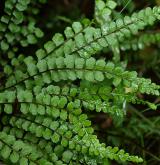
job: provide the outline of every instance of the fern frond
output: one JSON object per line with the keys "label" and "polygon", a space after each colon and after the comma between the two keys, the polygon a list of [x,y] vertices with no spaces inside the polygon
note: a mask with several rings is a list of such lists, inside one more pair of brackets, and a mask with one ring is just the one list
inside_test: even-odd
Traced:
{"label": "fern frond", "polygon": [[158,32],[146,32],[143,34],[144,33],[137,35],[139,36],[136,36],[132,39],[126,42],[126,41],[121,44],[120,45],[121,50],[125,51],[126,50],[131,50],[131,49],[135,51],[140,49],[140,50],[145,48],[145,47],[149,46],[153,44],[153,45],[157,44],[155,45],[159,44],[160,38],[160,33]]}
{"label": "fern frond", "polygon": [[[25,83],[26,88],[29,88],[34,85],[43,85],[46,83],[48,84],[52,82],[58,82],[62,80],[69,80],[73,81],[77,79],[88,80],[86,81],[95,82],[101,82],[105,79],[111,79],[115,87],[120,86],[118,85],[122,84],[126,87],[128,87],[138,92],[156,95],[160,94],[159,93],[159,86],[153,83],[148,79],[140,78],[137,77],[137,73],[135,72],[131,72],[125,71],[124,73],[124,69],[120,67],[117,67],[111,62],[106,63],[104,60],[96,60],[92,57],[88,59],[79,58],[72,56],[66,56],[68,57],[51,58],[40,60],[36,65],[34,61],[31,57],[26,58],[25,62],[28,71],[28,75],[23,73],[21,72],[23,71],[16,71],[14,76],[9,77],[7,82],[6,83],[6,88],[4,89],[9,89],[20,85],[24,83]],[[27,87],[27,82],[31,85]],[[41,78],[38,77],[41,75]]]}
{"label": "fern frond", "polygon": [[108,0],[105,2],[102,0],[96,0],[95,3],[95,16],[94,16],[96,21],[101,25],[102,25],[107,22],[110,22],[111,20],[111,18],[110,18],[113,11],[117,5],[118,4],[114,1],[110,0]]}
{"label": "fern frond", "polygon": [[31,164],[44,163],[48,163],[52,164],[49,161],[44,158],[41,158],[43,154],[39,151],[37,150],[35,146],[31,146],[26,143],[25,143],[21,140],[16,140],[16,139],[13,135],[9,135],[4,132],[0,132],[0,146],[1,150],[0,154],[4,161],[6,160],[10,160],[11,163],[15,163],[24,164],[28,163]]}
{"label": "fern frond", "polygon": [[7,0],[5,3],[5,10],[4,8],[5,16],[4,14],[1,18],[0,25],[0,42],[1,50],[5,52],[9,50],[9,47],[15,45],[15,43],[20,42],[22,46],[26,46],[29,44],[34,44],[37,42],[37,38],[41,38],[43,35],[43,33],[39,28],[35,27],[35,22],[30,20],[27,26],[22,25],[22,24],[26,19],[26,15],[25,17],[24,12],[28,9],[28,5],[32,2],[29,0],[21,1],[17,0],[13,1],[11,0]]}
{"label": "fern frond", "polygon": [[[62,127],[64,128],[59,128],[55,130],[50,124],[51,123],[47,123],[47,126],[43,124],[44,119],[39,117],[36,117],[36,119],[30,118],[30,117],[26,119],[19,117],[11,117],[10,121],[9,122],[11,125],[20,129],[24,129],[34,134],[39,137],[43,137],[47,140],[51,140],[53,143],[57,144],[61,143],[61,145],[65,147],[69,145],[69,149],[72,150],[70,151],[75,150],[86,156],[86,155],[91,156],[97,157],[98,158],[94,160],[100,162],[105,158],[107,158],[125,161],[128,160],[128,161],[141,162],[142,160],[143,159],[134,156],[130,156],[127,154],[125,154],[123,150],[119,150],[118,148],[113,148],[109,147],[105,148],[104,144],[100,144],[96,137],[97,136],[91,135],[92,131],[92,129],[88,128],[87,130],[86,125],[87,127],[88,123],[86,123],[86,117],[82,115],[82,117],[78,118],[73,118],[73,117],[70,119],[72,122],[77,124],[77,120],[79,120],[78,125],[73,125],[72,129],[74,133],[78,133],[79,136],[75,135],[72,136],[68,138],[66,134],[63,134],[64,129],[70,129],[68,128],[70,127],[66,128],[65,123]],[[26,128],[24,125],[26,122],[28,123]],[[5,122],[7,122],[7,118],[6,117]],[[66,142],[66,138],[69,139]],[[48,133],[46,132],[49,131]]]}
{"label": "fern frond", "polygon": [[[88,58],[92,55],[100,51],[105,47],[112,46],[116,46],[127,38],[130,38],[132,34],[133,35],[137,34],[139,30],[143,30],[146,26],[151,25],[157,20],[159,19],[159,7],[155,7],[152,9],[148,7],[147,9],[142,10],[138,13],[134,13],[131,17],[127,16],[124,17],[124,19],[119,19],[114,22],[112,22],[109,24],[105,24],[100,28],[86,27],[83,31],[83,25],[78,22],[73,23],[72,28],[71,27],[67,27],[64,33],[65,33],[66,38],[71,38],[67,40],[65,40],[63,35],[58,33],[54,35],[52,41],[48,41],[45,45],[43,49],[38,50],[37,53],[38,59],[42,59],[47,57],[49,56],[53,57],[71,55],[76,55],[80,56],[84,58]],[[147,19],[148,17],[149,15],[149,19]]]}
{"label": "fern frond", "polygon": [[[96,53],[100,51],[104,48],[109,47],[113,48],[115,47],[119,47],[120,42],[122,42],[133,35],[137,34],[138,30],[142,30],[146,26],[152,24],[158,19],[159,19],[159,7],[154,7],[153,9],[149,8],[147,8],[143,10],[138,13],[134,13],[131,17],[126,16],[124,19],[119,19],[114,22],[109,23],[111,24],[104,25],[100,28],[94,28],[90,26],[85,27],[84,29],[82,24],[78,22],[73,23],[72,28],[71,27],[67,27],[64,33],[65,33],[66,41],[62,34],[58,33],[53,37],[52,41],[48,41],[44,46],[44,49],[41,49],[37,50],[36,54],[39,60],[44,59],[44,58],[50,60],[53,56],[53,58],[62,56],[66,56],[70,55],[75,56],[80,56],[83,58],[88,58]],[[148,19],[148,15],[149,17],[151,19]],[[17,68],[14,69],[17,70]]]}

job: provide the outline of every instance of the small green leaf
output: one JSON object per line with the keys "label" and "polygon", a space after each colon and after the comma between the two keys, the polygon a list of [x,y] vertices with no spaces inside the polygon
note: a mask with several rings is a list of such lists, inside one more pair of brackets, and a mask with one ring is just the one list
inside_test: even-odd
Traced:
{"label": "small green leaf", "polygon": [[60,46],[64,41],[64,38],[62,34],[58,33],[56,33],[52,39],[54,42],[56,46]]}
{"label": "small green leaf", "polygon": [[55,118],[59,117],[60,113],[59,109],[55,108],[52,108],[52,116]]}
{"label": "small green leaf", "polygon": [[44,44],[44,47],[47,52],[47,53],[51,53],[54,49],[55,47],[55,45],[53,41],[48,41],[48,42]]}
{"label": "small green leaf", "polygon": [[29,4],[31,1],[32,0],[18,0],[19,3],[25,6]]}
{"label": "small green leaf", "polygon": [[4,108],[4,112],[6,112],[8,114],[12,114],[12,111],[13,109],[11,104],[5,104]]}
{"label": "small green leaf", "polygon": [[24,17],[22,13],[22,12],[15,10],[14,10],[13,14],[17,20],[17,24],[21,23],[23,21],[23,17]]}
{"label": "small green leaf", "polygon": [[64,152],[62,156],[62,160],[67,163],[70,163],[68,162],[72,159],[73,153],[70,151],[68,150]]}
{"label": "small green leaf", "polygon": [[43,115],[45,114],[45,107],[42,105],[38,105],[38,106],[37,110],[38,114]]}
{"label": "small green leaf", "polygon": [[64,138],[62,138],[61,143],[61,144],[63,147],[67,147],[68,145],[68,139]]}
{"label": "small green leaf", "polygon": [[17,163],[19,159],[19,154],[17,152],[13,151],[10,156],[10,159],[12,163]]}
{"label": "small green leaf", "polygon": [[61,119],[65,121],[66,120],[67,120],[68,115],[66,111],[61,111],[60,116]]}
{"label": "small green leaf", "polygon": [[96,63],[96,69],[101,69],[102,71],[105,67],[106,63],[104,60],[100,59],[101,60],[97,60]]}
{"label": "small green leaf", "polygon": [[67,104],[67,100],[68,101],[66,97],[61,97],[59,101],[59,107],[61,108],[65,108],[63,107]]}
{"label": "small green leaf", "polygon": [[11,149],[6,145],[5,145],[0,152],[2,157],[4,158],[2,159],[8,159],[10,155],[11,151]]}
{"label": "small green leaf", "polygon": [[37,115],[38,114],[37,105],[35,104],[30,104],[29,109],[28,109],[31,114],[33,115]]}
{"label": "small green leaf", "polygon": [[107,5],[106,3],[107,7],[109,7],[111,9],[116,9],[114,8],[118,5],[117,4],[115,1],[111,0],[107,1]]}
{"label": "small green leaf", "polygon": [[98,10],[103,10],[101,9],[105,8],[105,3],[101,0],[96,0],[96,8],[97,6]]}
{"label": "small green leaf", "polygon": [[108,18],[109,14],[110,16],[112,12],[111,9],[107,8],[104,8],[102,11],[102,16],[104,19]]}
{"label": "small green leaf", "polygon": [[43,137],[47,140],[49,140],[51,138],[52,132],[50,129],[46,128],[43,132]]}
{"label": "small green leaf", "polygon": [[64,68],[64,58],[63,57],[59,57],[57,58],[56,59],[56,64],[57,68]]}
{"label": "small green leaf", "polygon": [[12,33],[16,33],[20,31],[20,27],[17,25],[11,22],[9,25],[9,27],[8,27]]}
{"label": "small green leaf", "polygon": [[104,76],[102,72],[98,71],[95,71],[94,74],[95,80],[99,81],[103,81],[104,80]]}
{"label": "small green leaf", "polygon": [[72,38],[74,35],[74,33],[71,27],[67,27],[64,32],[67,39],[68,38]]}
{"label": "small green leaf", "polygon": [[27,39],[29,44],[35,44],[37,41],[36,37],[32,34],[28,34],[30,35],[27,35]]}
{"label": "small green leaf", "polygon": [[79,33],[79,34],[75,36],[76,47],[77,46],[79,48],[83,47],[86,43],[84,36],[82,33]]}
{"label": "small green leaf", "polygon": [[39,72],[43,72],[47,70],[47,64],[46,60],[41,60],[37,63],[37,67],[39,70]]}
{"label": "small green leaf", "polygon": [[70,96],[75,97],[78,92],[77,88],[71,88],[70,91]]}
{"label": "small green leaf", "polygon": [[86,62],[86,69],[94,69],[96,62],[96,60],[95,59],[91,57],[92,58],[87,59]]}
{"label": "small green leaf", "polygon": [[80,69],[82,69],[85,63],[85,60],[82,58],[76,58],[75,61],[75,68]]}
{"label": "small green leaf", "polygon": [[66,56],[68,57],[64,58],[64,62],[66,66],[66,68],[74,68],[75,62],[74,56]]}
{"label": "small green leaf", "polygon": [[28,165],[28,160],[29,159],[25,158],[22,157],[19,162],[20,165]]}
{"label": "small green leaf", "polygon": [[148,106],[153,110],[156,110],[157,108],[157,106],[153,103],[147,102]]}
{"label": "small green leaf", "polygon": [[43,58],[43,56],[44,58],[46,54],[45,51],[46,50],[40,49],[36,51],[36,56],[37,56],[39,60]]}
{"label": "small green leaf", "polygon": [[4,50],[8,50],[9,48],[9,46],[7,42],[3,40],[1,42],[1,49]]}
{"label": "small green leaf", "polygon": [[44,35],[43,31],[41,29],[37,28],[35,30],[35,34],[38,38],[42,38]]}
{"label": "small green leaf", "polygon": [[119,77],[115,77],[113,81],[113,85],[116,87],[120,84],[122,79]]}
{"label": "small green leaf", "polygon": [[50,123],[50,127],[52,130],[56,130],[59,126],[59,122],[57,121],[52,121],[51,125]]}
{"label": "small green leaf", "polygon": [[72,24],[73,29],[75,32],[76,33],[80,33],[78,32],[82,31],[83,28],[80,22],[75,22]]}
{"label": "small green leaf", "polygon": [[22,124],[22,128],[26,131],[30,130],[29,129],[29,127],[31,123],[29,121],[26,121]]}
{"label": "small green leaf", "polygon": [[19,3],[17,3],[16,7],[19,11],[23,11],[26,10],[27,6]]}
{"label": "small green leaf", "polygon": [[93,71],[86,71],[84,74],[84,76],[87,81],[93,82],[95,79],[94,80],[94,75]]}
{"label": "small green leaf", "polygon": [[55,132],[51,138],[52,142],[54,143],[58,143],[60,139],[60,136],[56,133]]}

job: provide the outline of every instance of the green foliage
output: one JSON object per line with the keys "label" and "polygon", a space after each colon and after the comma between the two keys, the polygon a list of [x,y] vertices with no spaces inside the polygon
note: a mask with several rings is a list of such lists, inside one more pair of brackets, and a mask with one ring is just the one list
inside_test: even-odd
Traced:
{"label": "green foliage", "polygon": [[[43,31],[35,25],[36,23],[34,19],[30,17],[31,18],[28,17],[29,11],[30,6],[34,6],[30,0],[21,0],[23,1],[18,0],[10,1],[12,0],[7,0],[6,2],[5,0],[4,15],[1,16],[0,23],[0,43],[1,53],[2,55],[7,54],[8,56],[8,58],[12,58],[18,50],[17,44],[19,44],[23,47],[27,47],[29,44],[33,44],[37,43],[38,39],[43,37]],[[9,49],[12,47],[16,47],[14,49],[16,48],[16,50]]]}
{"label": "green foliage", "polygon": [[[105,2],[101,0],[96,0],[95,7],[95,16],[94,21],[79,21],[73,22],[71,26],[66,27],[63,34],[59,33],[54,34],[51,40],[45,42],[43,46],[39,47],[37,43],[39,39],[43,37],[43,31],[37,27],[34,15],[40,12],[36,4],[47,3],[45,0],[41,0],[34,2],[27,0],[7,0],[5,3],[4,12],[0,20],[0,43],[1,47],[0,58],[0,67],[2,67],[2,74],[0,86],[0,115],[1,119],[0,128],[0,159],[7,164],[33,165],[38,164],[42,165],[85,164],[103,164],[109,160],[115,160],[119,162],[125,162],[129,161],[137,163],[143,162],[142,158],[128,154],[124,150],[117,147],[111,147],[100,141],[94,131],[90,118],[90,113],[99,112],[108,113],[111,117],[123,120],[126,114],[126,103],[149,105],[151,109],[156,110],[156,105],[144,99],[137,97],[140,94],[159,96],[159,92],[160,86],[154,83],[149,79],[139,77],[136,71],[129,71],[120,60],[120,50],[123,50],[143,48],[147,45],[159,41],[159,34],[138,34],[148,26],[152,26],[160,20],[160,7],[156,6],[152,8],[149,7],[138,12],[134,12],[131,16],[126,16],[114,20],[112,16],[117,5],[114,1],[108,0]],[[97,56],[105,49],[113,53],[113,59],[110,59]],[[35,52],[24,54],[23,47],[29,48],[30,43],[37,46]],[[30,12],[32,16],[28,16]]]}
{"label": "green foliage", "polygon": [[135,51],[139,49],[143,49],[147,46],[151,46],[150,45],[158,43],[160,40],[160,36],[159,32],[154,32],[156,33],[152,33],[138,34],[141,36],[135,37],[131,40],[126,42],[122,42],[124,43],[120,46],[121,50],[124,50],[122,51],[133,49]]}
{"label": "green foliage", "polygon": [[106,3],[102,0],[96,0],[95,3],[96,3],[95,8],[95,18],[98,23],[103,24],[107,22],[110,22],[111,20],[111,18],[110,17],[113,11],[113,9],[115,9],[117,5],[117,3],[112,0],[107,0]]}

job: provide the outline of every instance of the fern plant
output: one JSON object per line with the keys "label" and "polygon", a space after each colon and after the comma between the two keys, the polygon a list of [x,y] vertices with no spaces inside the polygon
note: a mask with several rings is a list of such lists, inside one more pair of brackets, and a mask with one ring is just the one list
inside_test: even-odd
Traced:
{"label": "fern plant", "polygon": [[[40,1],[33,2],[29,0],[7,0],[0,21],[0,43],[1,47],[0,58],[0,65],[2,69],[0,72],[0,114],[1,118],[0,127],[0,159],[7,164],[33,165],[38,164],[42,165],[83,164],[106,164],[109,159],[121,162],[131,161],[136,163],[143,162],[142,158],[128,154],[124,150],[117,147],[112,147],[99,141],[95,133],[88,115],[92,111],[108,113],[112,118],[117,117],[122,121],[126,114],[125,104],[130,103],[147,105],[155,111],[156,105],[146,100],[138,98],[139,93],[158,96],[160,87],[154,83],[149,79],[138,77],[136,71],[127,71],[126,66],[123,61],[120,60],[121,50],[141,48],[159,40],[159,34],[143,34],[142,31],[151,26],[160,20],[160,7],[147,8],[121,18],[115,19],[114,11],[117,4],[113,1],[107,0],[107,2],[100,0],[96,0],[95,7],[95,18],[92,20],[84,19],[80,21],[73,22],[71,26],[66,27],[63,34],[57,33],[48,41],[38,49],[38,38],[43,37],[44,32],[36,24],[34,13],[39,12],[41,6],[35,4],[46,3],[46,1]],[[28,47],[31,44],[37,44],[37,50],[28,54],[23,52],[23,47]],[[100,52],[105,50],[112,52],[113,58],[110,59],[99,56]]]}

